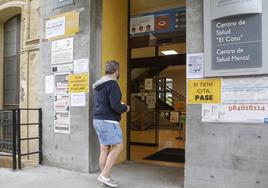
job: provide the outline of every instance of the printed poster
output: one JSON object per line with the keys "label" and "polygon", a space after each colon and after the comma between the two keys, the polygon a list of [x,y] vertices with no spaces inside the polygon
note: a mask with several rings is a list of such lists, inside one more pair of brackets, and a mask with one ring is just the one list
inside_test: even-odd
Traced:
{"label": "printed poster", "polygon": [[68,37],[73,36],[77,33],[78,33],[80,29],[79,26],[79,20],[80,12],[78,11],[71,11],[69,12],[68,12],[51,17],[47,22],[46,20],[46,39],[50,40],[54,40]]}
{"label": "printed poster", "polygon": [[71,96],[71,106],[74,107],[85,107],[86,105],[86,93],[72,93]]}
{"label": "printed poster", "polygon": [[179,112],[170,112],[170,122],[173,123],[179,123]]}
{"label": "printed poster", "polygon": [[268,77],[252,77],[250,78],[237,78],[223,79],[222,82],[222,102],[223,104],[242,103],[246,103],[246,104],[250,103],[267,104],[268,102]]}
{"label": "printed poster", "polygon": [[153,79],[149,78],[151,79],[145,79],[145,90],[149,91],[147,90],[153,90]]}
{"label": "printed poster", "polygon": [[52,45],[51,60],[51,64],[57,64],[68,63],[73,62],[73,38],[65,38],[67,39],[62,39],[54,41],[52,41]]}
{"label": "printed poster", "polygon": [[46,39],[54,38],[57,37],[65,35],[65,16],[61,16],[63,17],[60,17],[46,21],[45,29]]}
{"label": "printed poster", "polygon": [[156,102],[156,98],[155,94],[151,95],[147,95],[146,98],[146,103],[149,109],[155,109]]}
{"label": "printed poster", "polygon": [[181,31],[185,31],[186,29],[186,12],[185,8],[174,8],[176,9],[171,9],[155,12],[145,14],[141,14],[133,16],[130,21],[130,36],[138,36],[145,35],[150,33],[154,34],[168,32]]}
{"label": "printed poster", "polygon": [[69,73],[73,72],[73,64],[71,63],[69,64],[65,64],[55,65],[51,67],[51,72],[56,73]]}
{"label": "printed poster", "polygon": [[187,54],[187,78],[203,78],[204,76],[204,65],[203,67],[204,61],[204,54],[202,53],[198,53],[194,54]]}
{"label": "printed poster", "polygon": [[55,87],[54,106],[54,132],[57,133],[70,134],[70,96],[68,92],[68,74],[63,74],[59,75],[55,75]]}
{"label": "printed poster", "polygon": [[146,16],[142,16],[131,18],[130,25],[130,34],[133,35],[137,34],[146,33],[154,31],[154,25],[155,21],[154,19],[154,15],[148,15]]}
{"label": "printed poster", "polygon": [[79,60],[74,60],[74,73],[85,73],[89,72],[89,59],[77,59]]}
{"label": "printed poster", "polygon": [[46,76],[45,79],[45,93],[49,94],[54,92],[54,75],[48,75],[50,76]]}
{"label": "printed poster", "polygon": [[268,123],[268,104],[202,104],[202,122],[219,122],[238,123]]}

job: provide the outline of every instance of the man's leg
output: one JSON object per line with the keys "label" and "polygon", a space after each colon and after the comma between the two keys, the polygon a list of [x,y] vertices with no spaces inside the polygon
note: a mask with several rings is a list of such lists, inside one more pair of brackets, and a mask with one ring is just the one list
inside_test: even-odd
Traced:
{"label": "man's leg", "polygon": [[101,171],[102,173],[104,168],[106,164],[106,163],[110,148],[110,146],[102,145],[101,143],[100,148],[100,152],[99,163]]}
{"label": "man's leg", "polygon": [[102,172],[102,175],[106,177],[110,177],[111,171],[111,169],[115,163],[120,154],[123,149],[123,143],[119,143],[121,144],[112,145],[114,146],[112,147],[110,153],[108,155],[106,163],[104,168]]}

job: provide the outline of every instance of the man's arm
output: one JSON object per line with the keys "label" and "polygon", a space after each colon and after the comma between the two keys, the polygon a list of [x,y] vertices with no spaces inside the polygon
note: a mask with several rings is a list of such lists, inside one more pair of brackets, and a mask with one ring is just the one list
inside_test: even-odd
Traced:
{"label": "man's arm", "polygon": [[109,96],[110,104],[111,107],[116,113],[121,114],[127,111],[128,109],[127,105],[121,104],[121,98],[122,96],[121,91],[118,84],[117,83],[113,83],[111,87],[111,91]]}

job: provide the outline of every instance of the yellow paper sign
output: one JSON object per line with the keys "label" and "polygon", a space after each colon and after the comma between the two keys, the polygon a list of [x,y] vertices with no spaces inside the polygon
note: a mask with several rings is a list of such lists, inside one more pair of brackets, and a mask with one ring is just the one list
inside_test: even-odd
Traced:
{"label": "yellow paper sign", "polygon": [[49,20],[55,20],[61,18],[65,18],[65,29],[63,34],[56,37],[51,38],[47,38],[50,40],[54,40],[67,37],[73,36],[77,33],[79,32],[79,14],[81,14],[77,11],[70,11],[72,12],[68,12],[61,14],[55,16],[50,18]]}
{"label": "yellow paper sign", "polygon": [[88,73],[85,73],[81,74],[72,74],[68,76],[68,81],[69,93],[75,93],[88,92],[89,90],[89,77]]}
{"label": "yellow paper sign", "polygon": [[209,79],[205,80],[188,80],[188,92],[187,103],[189,104],[193,104],[212,103],[221,103],[221,80],[219,79]]}

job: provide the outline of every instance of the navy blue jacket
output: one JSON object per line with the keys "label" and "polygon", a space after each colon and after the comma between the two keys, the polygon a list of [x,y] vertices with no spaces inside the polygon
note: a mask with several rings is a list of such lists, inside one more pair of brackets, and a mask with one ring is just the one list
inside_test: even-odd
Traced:
{"label": "navy blue jacket", "polygon": [[93,115],[93,119],[106,120],[120,121],[121,119],[121,114],[127,111],[127,106],[123,104],[121,104],[121,100],[122,96],[121,91],[118,84],[115,80],[109,80],[102,83],[96,85],[94,89],[94,96]]}

